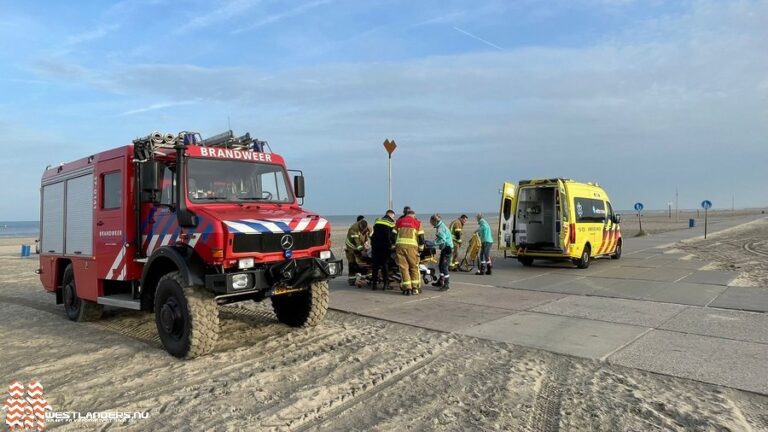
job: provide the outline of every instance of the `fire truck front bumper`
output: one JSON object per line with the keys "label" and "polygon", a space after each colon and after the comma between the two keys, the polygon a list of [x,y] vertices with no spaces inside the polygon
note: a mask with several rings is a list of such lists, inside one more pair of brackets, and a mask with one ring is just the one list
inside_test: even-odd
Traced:
{"label": "fire truck front bumper", "polygon": [[288,287],[292,290],[305,289],[315,282],[335,278],[343,273],[343,261],[334,257],[326,260],[315,258],[291,259],[263,267],[230,273],[205,275],[205,284],[207,289],[217,295],[245,294],[257,292],[265,292],[265,296],[270,296],[273,291]]}

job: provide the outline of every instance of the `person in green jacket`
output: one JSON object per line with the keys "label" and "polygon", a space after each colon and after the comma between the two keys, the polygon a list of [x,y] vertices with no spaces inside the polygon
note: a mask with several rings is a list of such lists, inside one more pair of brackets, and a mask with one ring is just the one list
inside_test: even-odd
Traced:
{"label": "person in green jacket", "polygon": [[430,218],[431,225],[436,228],[436,236],[435,245],[440,251],[439,266],[438,266],[440,275],[438,280],[431,285],[440,288],[440,291],[447,291],[449,288],[449,270],[453,247],[453,240],[451,232],[442,220],[439,214],[433,214]]}
{"label": "person in green jacket", "polygon": [[490,226],[481,213],[478,213],[476,216],[479,226],[475,232],[479,235],[481,242],[481,248],[479,258],[479,263],[477,275],[491,275],[492,263],[491,264],[490,254],[491,248],[493,244],[493,240]]}

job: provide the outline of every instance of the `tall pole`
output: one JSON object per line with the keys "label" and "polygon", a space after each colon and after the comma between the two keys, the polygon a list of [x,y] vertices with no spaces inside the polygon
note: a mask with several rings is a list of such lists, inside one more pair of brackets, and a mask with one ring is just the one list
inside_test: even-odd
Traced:
{"label": "tall pole", "polygon": [[385,139],[383,145],[388,154],[388,209],[393,209],[392,188],[392,154],[395,150],[397,146],[394,140]]}
{"label": "tall pole", "polygon": [[679,221],[679,198],[678,189],[676,186],[675,199],[675,212],[676,216],[675,221],[677,224]]}
{"label": "tall pole", "polygon": [[388,209],[393,209],[392,190],[392,159],[391,152],[388,157]]}

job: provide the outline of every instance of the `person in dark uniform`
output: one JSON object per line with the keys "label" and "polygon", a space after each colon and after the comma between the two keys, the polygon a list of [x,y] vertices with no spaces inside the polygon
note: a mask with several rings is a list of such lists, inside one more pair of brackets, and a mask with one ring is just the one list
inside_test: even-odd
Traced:
{"label": "person in dark uniform", "polygon": [[379,271],[381,271],[383,284],[383,289],[389,289],[389,262],[394,248],[397,235],[394,218],[395,214],[393,210],[387,210],[386,214],[382,217],[377,219],[374,224],[371,239],[372,269],[372,290],[378,289],[378,279]]}

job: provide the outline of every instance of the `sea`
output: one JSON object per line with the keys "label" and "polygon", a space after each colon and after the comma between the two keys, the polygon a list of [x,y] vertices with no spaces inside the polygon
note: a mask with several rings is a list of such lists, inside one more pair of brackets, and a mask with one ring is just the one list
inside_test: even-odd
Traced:
{"label": "sea", "polygon": [[37,237],[39,233],[39,221],[0,221],[0,238],[29,237]]}

